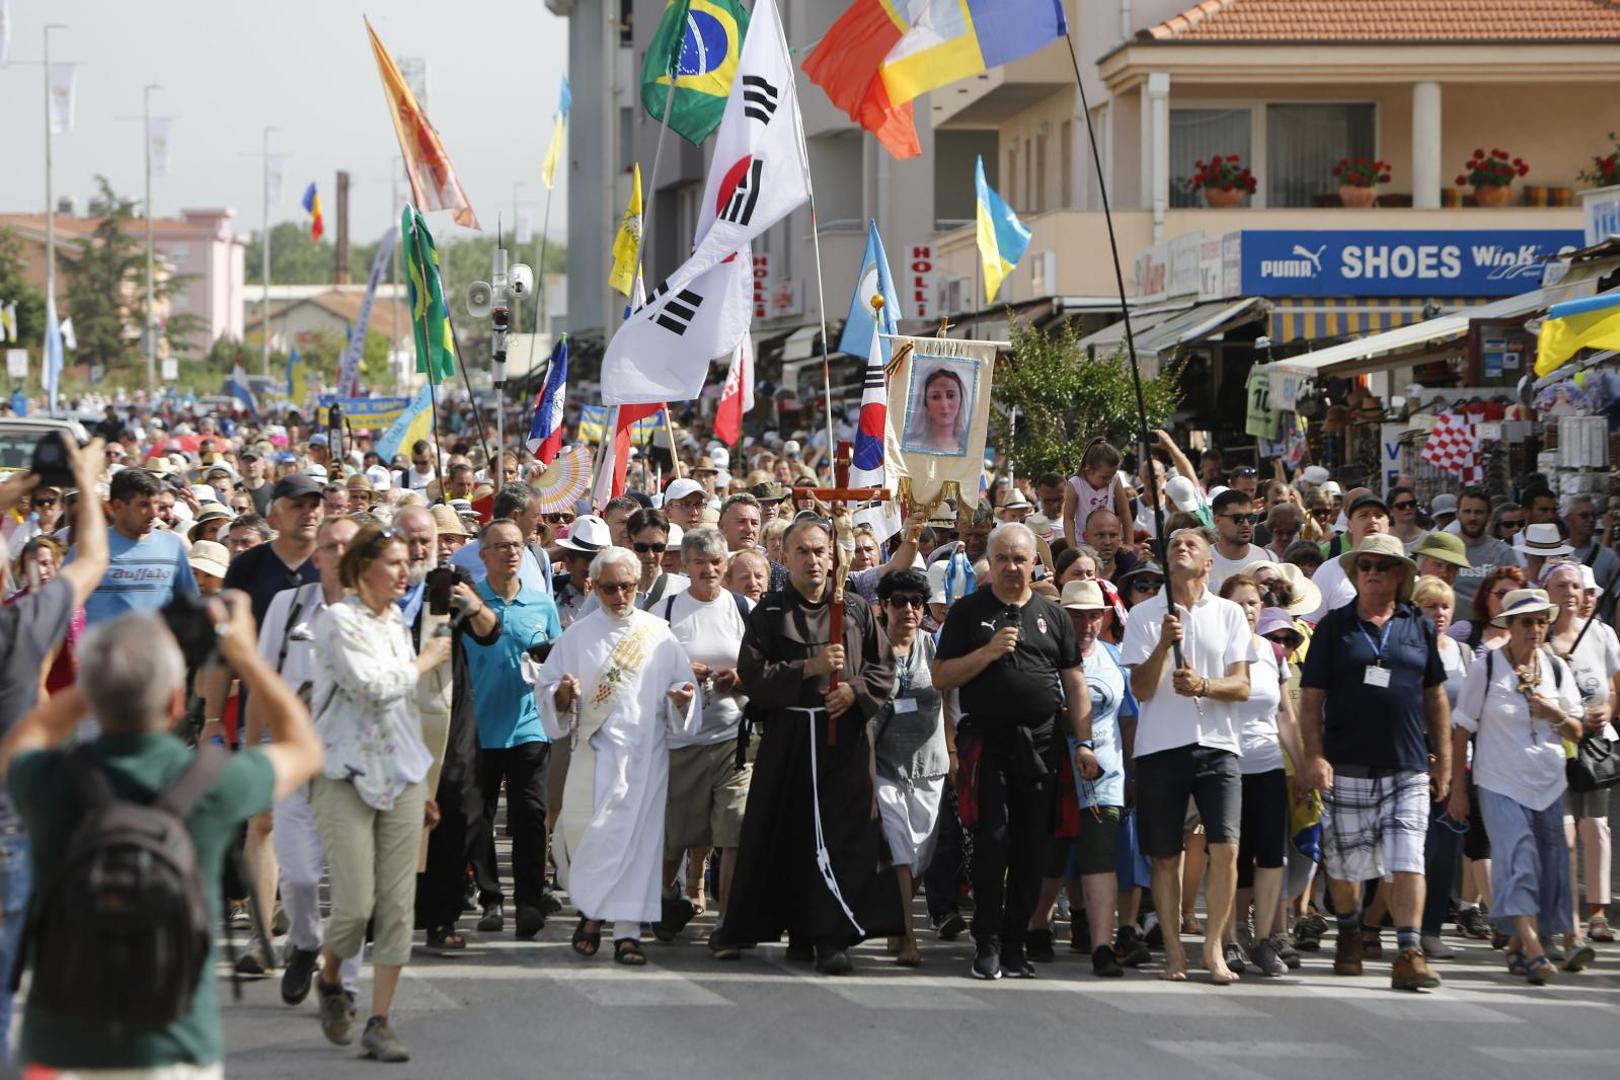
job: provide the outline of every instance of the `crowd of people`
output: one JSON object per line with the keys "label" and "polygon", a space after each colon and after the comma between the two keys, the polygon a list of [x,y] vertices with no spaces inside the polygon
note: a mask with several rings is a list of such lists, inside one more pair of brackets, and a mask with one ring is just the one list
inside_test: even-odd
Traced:
{"label": "crowd of people", "polygon": [[[1381,494],[1310,465],[1291,477],[1187,453],[1162,431],[1142,461],[1096,439],[1072,474],[994,479],[975,505],[912,511],[891,536],[805,490],[831,479],[825,444],[768,433],[734,450],[691,433],[637,461],[626,493],[601,506],[552,504],[526,451],[500,449],[491,460],[466,426],[384,462],[363,432],[110,407],[61,487],[25,471],[0,481],[0,530],[8,546],[0,636],[2,970],[26,969],[20,1059],[63,1069],[172,1065],[219,1076],[223,1053],[211,931],[167,1012],[112,1023],[63,1004],[50,916],[77,867],[109,856],[80,826],[121,798],[183,819],[208,911],[249,942],[227,961],[242,976],[276,976],[289,1007],[313,997],[324,1038],[386,1062],[410,1059],[389,1009],[414,950],[454,955],[497,933],[532,942],[562,914],[572,952],[635,967],[712,914],[703,945],[718,962],[785,938],[788,958],[831,976],[851,971],[853,946],[880,938],[897,966],[958,963],[978,979],[1029,978],[1057,959],[1059,929],[1102,979],[1139,967],[1176,982],[1201,967],[1215,986],[1299,969],[1336,926],[1331,972],[1349,977],[1386,958],[1393,989],[1434,989],[1459,935],[1501,948],[1506,971],[1534,986],[1588,966],[1612,939],[1608,788],[1569,780],[1585,746],[1610,746],[1620,653],[1612,622],[1619,565],[1590,496],[1561,500],[1536,476],[1510,495],[1473,488],[1420,501],[1408,477]],[[372,968],[367,1019],[358,1023],[362,956]],[[510,880],[503,881],[495,839],[511,836]]]}

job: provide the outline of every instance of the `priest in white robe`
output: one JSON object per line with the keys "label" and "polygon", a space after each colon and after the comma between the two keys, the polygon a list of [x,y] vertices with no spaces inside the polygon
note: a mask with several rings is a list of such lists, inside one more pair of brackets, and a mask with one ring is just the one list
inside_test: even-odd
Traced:
{"label": "priest in white robe", "polygon": [[613,922],[615,960],[636,966],[647,962],[640,945],[641,925],[660,917],[670,732],[696,732],[703,712],[688,656],[663,620],[634,606],[641,567],[634,552],[609,546],[594,557],[589,573],[602,606],[574,622],[556,642],[535,679],[535,692],[544,729],[553,740],[576,740],[561,814],[552,840],[560,878],[581,918],[573,935],[573,948],[584,957],[598,952],[603,922]]}

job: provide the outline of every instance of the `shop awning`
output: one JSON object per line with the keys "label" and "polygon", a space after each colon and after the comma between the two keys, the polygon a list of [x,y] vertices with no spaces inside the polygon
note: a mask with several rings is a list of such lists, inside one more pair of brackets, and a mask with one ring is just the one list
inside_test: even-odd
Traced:
{"label": "shop awning", "polygon": [[1508,319],[1527,316],[1554,303],[1593,294],[1596,290],[1596,277],[1572,277],[1547,287],[1489,303],[1452,310],[1426,320],[1269,364],[1272,407],[1291,411],[1303,381],[1352,376],[1425,362],[1430,357],[1423,355],[1426,349],[1466,334],[1471,319]]}
{"label": "shop awning", "polygon": [[1425,313],[1487,303],[1487,298],[1409,298],[1299,297],[1273,300],[1268,334],[1276,347],[1291,342],[1339,338],[1383,332],[1424,320]]}
{"label": "shop awning", "polygon": [[[1132,328],[1137,358],[1141,361],[1143,378],[1157,377],[1160,356],[1181,346],[1203,341],[1241,326],[1263,320],[1269,310],[1268,301],[1255,297],[1181,305],[1132,313]],[[1082,348],[1095,348],[1097,355],[1109,355],[1122,349],[1124,342],[1124,324],[1121,320],[1081,340]]]}
{"label": "shop awning", "polygon": [[[1176,303],[1135,309],[1131,312],[1131,329],[1140,349],[1142,336],[1167,321],[1193,309],[1196,305],[1189,302]],[[1121,319],[1081,339],[1077,344],[1082,349],[1106,356],[1121,348],[1125,337],[1125,323]]]}

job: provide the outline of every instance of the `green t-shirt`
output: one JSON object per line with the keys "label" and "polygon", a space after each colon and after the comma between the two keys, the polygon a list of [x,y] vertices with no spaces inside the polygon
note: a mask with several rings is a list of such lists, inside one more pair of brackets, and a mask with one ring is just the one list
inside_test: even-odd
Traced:
{"label": "green t-shirt", "polygon": [[[214,955],[212,947],[188,1015],[163,1029],[122,1037],[107,1029],[56,1017],[28,1002],[23,1022],[18,1060],[60,1068],[144,1068],[180,1063],[207,1066],[223,1060],[223,1035],[214,975]],[[260,750],[248,750],[235,754],[217,784],[196,803],[186,822],[195,844],[214,925],[221,923],[221,864],[241,822],[270,808],[274,783],[273,766]],[[62,768],[63,750],[25,752],[13,761],[8,776],[10,794],[29,837],[36,889],[52,880],[81,812]],[[103,765],[118,797],[148,804],[186,769],[194,756],[181,740],[166,734],[103,736],[94,743],[95,758]]]}

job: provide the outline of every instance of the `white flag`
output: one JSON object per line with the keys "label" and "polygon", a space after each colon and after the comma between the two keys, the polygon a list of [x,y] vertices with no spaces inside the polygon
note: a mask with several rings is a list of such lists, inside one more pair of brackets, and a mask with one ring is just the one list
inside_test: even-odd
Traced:
{"label": "white flag", "polygon": [[278,207],[281,201],[286,160],[286,155],[277,154],[266,157],[265,174],[265,181],[267,192],[267,200],[272,207]]}
{"label": "white flag", "polygon": [[809,177],[792,67],[774,0],[757,0],[717,138],[700,213],[692,256],[655,290],[647,305],[632,315],[610,342],[603,365],[604,402],[624,404],[693,399],[701,393],[711,360],[732,355],[752,316],[751,260],[738,256],[754,239],[809,199]]}
{"label": "white flag", "polygon": [[0,0],[0,71],[6,67],[9,59],[9,45],[11,25],[10,14],[10,0]]}
{"label": "white flag", "polygon": [[169,174],[170,154],[170,146],[169,137],[172,118],[166,117],[151,117],[148,124],[148,135],[151,172],[154,177],[165,177]]}
{"label": "white flag", "polygon": [[0,311],[0,321],[4,326],[6,338],[13,343],[19,341],[17,325],[17,301],[12,301],[5,305],[3,311]]}
{"label": "white flag", "polygon": [[71,131],[74,125],[76,65],[70,63],[56,64],[49,65],[48,80],[49,104],[49,128],[51,135],[64,134]]}
{"label": "white flag", "polygon": [[527,245],[533,242],[534,225],[532,208],[526,207],[520,207],[516,210],[515,233],[515,244],[520,245]]}
{"label": "white flag", "polygon": [[61,321],[59,330],[64,348],[70,351],[77,351],[76,337],[71,316]]}

